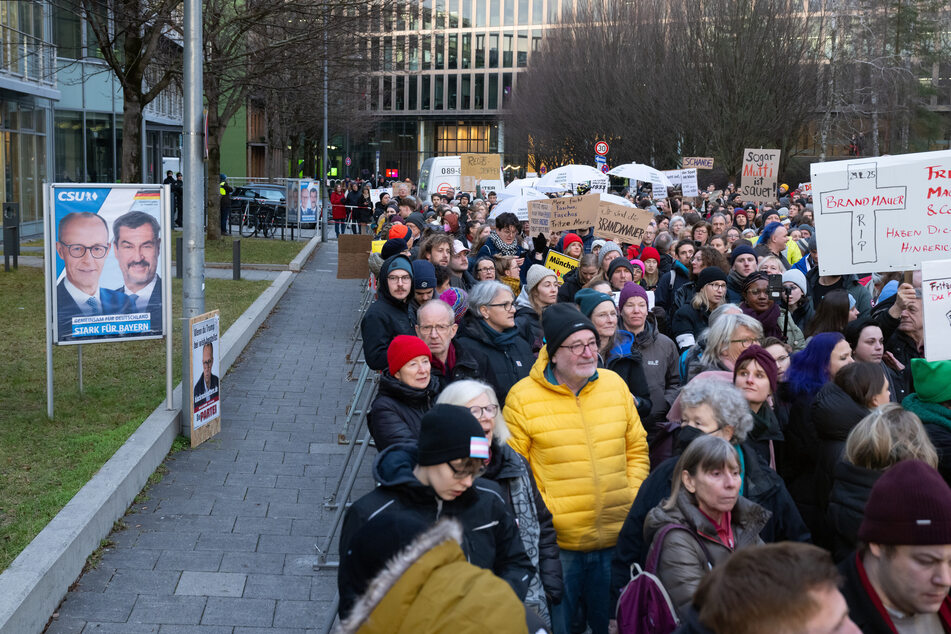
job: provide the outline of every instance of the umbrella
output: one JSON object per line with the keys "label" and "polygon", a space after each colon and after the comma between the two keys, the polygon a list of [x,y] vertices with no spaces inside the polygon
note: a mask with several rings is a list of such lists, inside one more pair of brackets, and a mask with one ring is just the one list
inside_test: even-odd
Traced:
{"label": "umbrella", "polygon": [[603,201],[625,206],[630,207],[635,207],[634,203],[620,196],[614,195],[612,194],[600,193],[600,199]]}
{"label": "umbrella", "polygon": [[517,192],[522,188],[533,188],[538,180],[538,178],[522,178],[518,179],[515,179],[505,187],[503,191],[508,192]]}
{"label": "umbrella", "polygon": [[533,187],[525,186],[512,189],[507,188],[504,190],[498,193],[498,197],[502,199],[519,196],[540,197],[545,197],[544,193],[539,191]]}
{"label": "umbrella", "polygon": [[596,168],[588,165],[569,164],[550,171],[535,183],[535,188],[541,192],[566,191],[576,191],[577,186],[583,184],[589,185],[592,191],[607,191],[609,179]]}
{"label": "umbrella", "polygon": [[608,172],[609,175],[645,182],[655,183],[667,187],[673,187],[668,177],[658,170],[650,166],[637,163],[630,163],[615,167]]}
{"label": "umbrella", "polygon": [[540,194],[536,196],[526,196],[522,195],[506,198],[499,202],[493,209],[488,220],[493,220],[498,217],[501,213],[509,212],[515,214],[520,222],[524,222],[529,220],[527,203],[532,200],[547,200],[546,196]]}

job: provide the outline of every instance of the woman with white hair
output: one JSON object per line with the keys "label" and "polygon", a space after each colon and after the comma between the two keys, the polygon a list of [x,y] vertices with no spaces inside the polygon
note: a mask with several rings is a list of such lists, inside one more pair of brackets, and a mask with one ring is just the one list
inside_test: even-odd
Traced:
{"label": "woman with white hair", "polygon": [[687,377],[688,381],[701,372],[715,370],[732,372],[736,360],[745,349],[760,342],[763,337],[763,329],[761,323],[754,318],[743,314],[726,313],[715,320],[705,332],[705,347],[698,362],[687,368]]}
{"label": "woman with white hair", "polygon": [[473,380],[461,380],[451,384],[438,396],[437,403],[466,406],[480,423],[490,445],[490,460],[482,477],[496,482],[503,491],[507,505],[517,521],[519,536],[538,573],[530,581],[525,603],[550,625],[548,601],[560,602],[563,584],[561,564],[552,517],[538,489],[528,462],[506,443],[510,434],[502,415],[495,392],[488,384]]}
{"label": "woman with white hair", "polygon": [[619,535],[612,564],[611,593],[615,601],[620,590],[630,578],[630,564],[635,563],[644,564],[649,544],[644,540],[644,522],[649,512],[671,494],[671,482],[678,456],[697,438],[710,435],[723,438],[737,449],[741,478],[740,493],[772,513],[759,534],[763,541],[808,541],[809,533],[783,481],[746,441],[753,426],[753,418],[747,401],[740,390],[731,384],[729,377],[700,375],[684,387],[671,411],[672,417],[679,410],[681,424],[676,443],[677,454],[658,465],[642,484]]}

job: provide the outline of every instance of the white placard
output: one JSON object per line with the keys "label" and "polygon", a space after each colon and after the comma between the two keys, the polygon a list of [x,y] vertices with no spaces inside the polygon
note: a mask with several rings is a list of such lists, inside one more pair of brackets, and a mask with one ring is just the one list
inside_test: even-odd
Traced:
{"label": "white placard", "polygon": [[667,199],[667,187],[661,181],[658,175],[652,174],[651,184],[652,186],[652,198],[656,200],[659,199]]}
{"label": "white placard", "polygon": [[930,362],[951,360],[951,260],[932,260],[922,262],[922,298],[924,325],[925,357]]}
{"label": "white placard", "polygon": [[699,193],[697,181],[697,170],[692,168],[680,170],[681,174],[681,185],[682,195],[685,197],[696,197],[700,195]]}
{"label": "white placard", "polygon": [[664,175],[667,177],[670,182],[672,187],[676,187],[681,185],[682,171],[678,169],[676,170],[667,170],[663,171]]}
{"label": "white placard", "polygon": [[820,272],[825,275],[918,269],[924,261],[951,257],[951,150],[886,157],[853,159],[828,163],[815,163],[811,166]]}

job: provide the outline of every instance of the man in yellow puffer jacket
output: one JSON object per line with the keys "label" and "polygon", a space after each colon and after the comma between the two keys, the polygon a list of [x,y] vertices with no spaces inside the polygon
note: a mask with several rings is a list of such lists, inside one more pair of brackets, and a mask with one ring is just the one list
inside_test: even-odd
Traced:
{"label": "man in yellow puffer jacket", "polygon": [[613,611],[608,598],[611,556],[621,527],[641,484],[650,471],[646,435],[625,381],[612,371],[598,368],[598,338],[594,325],[571,304],[555,304],[542,313],[542,327],[546,342],[529,376],[516,383],[506,398],[504,416],[512,435],[508,443],[528,460],[541,493],[554,518],[565,583],[563,600],[553,609],[552,617],[555,634],[569,631],[572,617],[583,597],[588,624],[594,634],[606,633]]}

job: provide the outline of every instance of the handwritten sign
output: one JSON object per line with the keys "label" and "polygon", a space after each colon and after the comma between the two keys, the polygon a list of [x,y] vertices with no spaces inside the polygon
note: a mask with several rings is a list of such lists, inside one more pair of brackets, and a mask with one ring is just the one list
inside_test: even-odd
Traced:
{"label": "handwritten sign", "polygon": [[681,170],[665,170],[663,172],[670,182],[672,187],[676,188],[681,185],[682,178],[682,174]]}
{"label": "handwritten sign", "polygon": [[527,206],[529,221],[529,236],[535,236],[541,232],[547,236],[551,231],[551,211],[550,200],[544,199],[540,200],[531,200],[527,202]]}
{"label": "handwritten sign", "polygon": [[550,248],[544,266],[556,272],[558,284],[562,285],[565,275],[579,266],[580,260],[569,257]]}
{"label": "handwritten sign", "polygon": [[802,196],[812,196],[812,185],[811,181],[806,183],[800,183],[799,187],[799,191]]}
{"label": "handwritten sign", "polygon": [[924,261],[951,257],[951,150],[811,164],[812,184],[814,192],[817,246],[821,255],[819,265],[821,274],[830,275],[888,270],[907,270],[919,268]]}
{"label": "handwritten sign", "polygon": [[697,169],[682,169],[681,172],[681,190],[684,197],[695,197],[700,196],[697,181]]}
{"label": "handwritten sign", "polygon": [[600,199],[599,194],[585,194],[587,195],[557,198],[549,200],[550,210],[550,231],[561,231],[569,229],[587,228],[593,226],[596,221]]}
{"label": "handwritten sign", "polygon": [[659,176],[659,173],[651,173],[652,199],[667,199],[667,186],[662,181]]}
{"label": "handwritten sign", "polygon": [[460,158],[461,164],[461,171],[460,190],[473,193],[481,180],[498,180],[501,158],[499,154],[462,154]]}
{"label": "handwritten sign", "polygon": [[714,163],[714,158],[710,157],[684,157],[682,163],[683,168],[707,169],[708,170],[713,169]]}
{"label": "handwritten sign", "polygon": [[597,222],[595,226],[595,235],[600,238],[612,240],[620,244],[639,244],[643,239],[645,231],[653,219],[653,214],[649,211],[634,207],[629,207],[605,201],[601,201],[598,207]]}
{"label": "handwritten sign", "polygon": [[743,154],[741,198],[745,202],[753,202],[759,204],[775,202],[777,198],[778,171],[781,153],[780,149],[745,149]]}
{"label": "handwritten sign", "polygon": [[924,325],[925,358],[930,362],[951,360],[951,260],[947,260],[922,261],[922,298]]}

